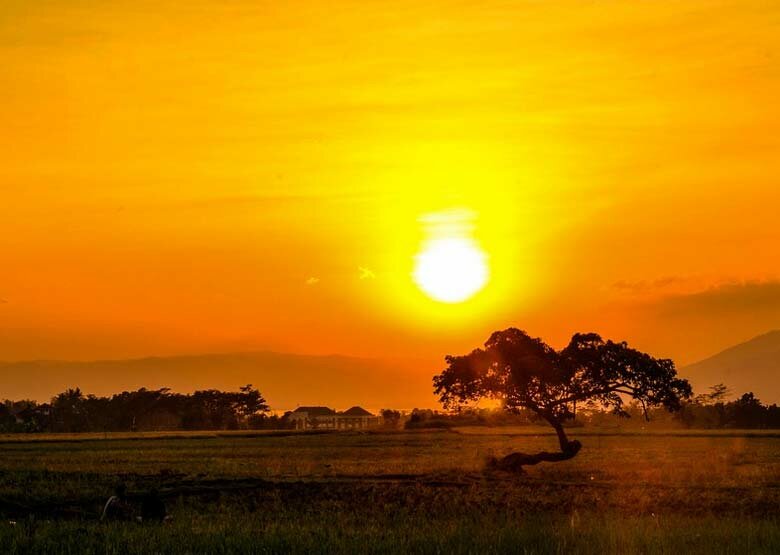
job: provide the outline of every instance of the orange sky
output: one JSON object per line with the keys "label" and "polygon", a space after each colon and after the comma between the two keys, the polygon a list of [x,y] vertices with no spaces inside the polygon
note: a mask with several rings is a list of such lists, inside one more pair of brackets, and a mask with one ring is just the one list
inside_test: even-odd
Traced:
{"label": "orange sky", "polygon": [[[572,332],[594,330],[685,363],[780,325],[780,5],[767,1],[701,2],[244,2],[4,1],[0,21],[0,360],[53,357],[82,359],[271,348],[291,352],[435,358],[475,347],[493,330],[515,324],[560,346]],[[441,304],[426,297],[411,280],[414,257],[425,238],[425,215],[464,210],[490,263],[490,280],[483,291],[462,304]]]}

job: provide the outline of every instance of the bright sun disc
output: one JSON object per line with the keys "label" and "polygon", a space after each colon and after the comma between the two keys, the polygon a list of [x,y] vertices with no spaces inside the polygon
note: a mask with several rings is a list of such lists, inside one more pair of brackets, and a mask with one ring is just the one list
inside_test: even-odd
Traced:
{"label": "bright sun disc", "polygon": [[417,255],[413,277],[419,288],[435,300],[448,303],[454,303],[465,301],[484,287],[488,278],[488,270],[485,254],[475,242],[467,237],[432,239],[425,244],[421,253]]}

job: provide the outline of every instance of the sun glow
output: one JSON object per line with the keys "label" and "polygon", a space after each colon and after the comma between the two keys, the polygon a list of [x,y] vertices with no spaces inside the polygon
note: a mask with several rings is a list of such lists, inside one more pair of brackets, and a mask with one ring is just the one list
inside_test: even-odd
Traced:
{"label": "sun glow", "polygon": [[484,253],[473,240],[463,238],[433,239],[418,256],[414,273],[414,280],[423,291],[432,298],[442,302],[455,303],[467,300],[484,287],[488,278],[488,270]]}
{"label": "sun glow", "polygon": [[489,273],[486,255],[477,242],[469,235],[471,226],[467,225],[467,213],[457,212],[446,212],[430,215],[424,221],[428,225],[430,238],[423,243],[421,251],[416,257],[413,278],[418,287],[432,299],[447,303],[457,303],[469,299],[483,288],[488,281]]}

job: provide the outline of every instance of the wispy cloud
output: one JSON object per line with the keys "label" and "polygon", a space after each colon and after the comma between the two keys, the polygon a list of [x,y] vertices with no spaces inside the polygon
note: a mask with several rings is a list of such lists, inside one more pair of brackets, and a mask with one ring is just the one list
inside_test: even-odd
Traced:
{"label": "wispy cloud", "polygon": [[360,273],[359,279],[363,280],[368,279],[374,279],[376,278],[376,274],[371,270],[367,268],[360,266],[358,269]]}
{"label": "wispy cloud", "polygon": [[313,286],[319,283],[320,282],[320,278],[312,276],[308,278],[307,278],[305,282],[306,286]]}

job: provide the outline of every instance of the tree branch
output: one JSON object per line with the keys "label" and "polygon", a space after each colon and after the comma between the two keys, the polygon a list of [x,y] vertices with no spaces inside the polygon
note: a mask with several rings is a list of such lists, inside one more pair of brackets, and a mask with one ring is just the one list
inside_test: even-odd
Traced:
{"label": "tree branch", "polygon": [[554,400],[546,405],[548,407],[554,407],[574,401],[615,392],[633,396],[636,392],[638,390],[625,383],[620,383],[609,387],[601,389],[588,391],[578,394]]}

